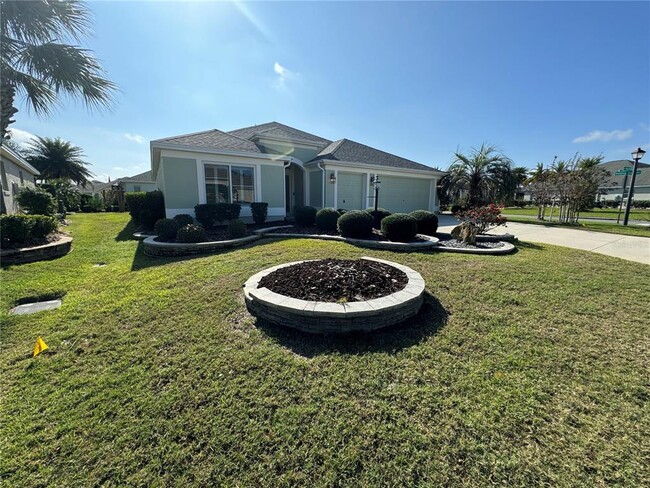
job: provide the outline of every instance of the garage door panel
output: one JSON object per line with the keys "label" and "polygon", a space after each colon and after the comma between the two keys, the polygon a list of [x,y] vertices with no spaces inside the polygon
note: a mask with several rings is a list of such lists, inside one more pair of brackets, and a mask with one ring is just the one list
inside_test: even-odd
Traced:
{"label": "garage door panel", "polygon": [[405,178],[397,177],[381,176],[382,183],[379,195],[379,206],[388,210],[394,213],[399,212],[409,212],[420,209],[428,209],[429,205],[430,179]]}
{"label": "garage door panel", "polygon": [[364,181],[365,179],[363,174],[351,173],[345,173],[339,172],[337,178],[337,208],[343,208],[347,210],[357,210],[362,209],[363,199]]}

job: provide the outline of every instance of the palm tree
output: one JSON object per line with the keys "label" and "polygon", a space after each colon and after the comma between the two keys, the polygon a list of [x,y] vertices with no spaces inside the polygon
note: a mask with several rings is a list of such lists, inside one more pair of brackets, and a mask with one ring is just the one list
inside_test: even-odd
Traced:
{"label": "palm tree", "polygon": [[72,44],[87,36],[90,28],[90,12],[83,3],[77,0],[57,1],[48,0],[32,1],[14,1],[2,0],[0,4],[0,42],[2,46],[0,58],[0,81],[1,139],[6,137],[7,129],[18,109],[14,106],[17,95],[22,96],[37,115],[49,115],[63,95],[80,99],[90,108],[98,108],[110,105],[116,85],[107,79],[104,72],[92,52]]}
{"label": "palm tree", "polygon": [[87,169],[88,163],[83,160],[84,155],[82,149],[70,143],[59,138],[54,139],[48,138],[38,137],[35,141],[30,143],[27,150],[27,161],[41,172],[41,178],[45,180],[63,179],[67,180],[71,180],[77,184],[85,185],[92,176],[92,173]]}
{"label": "palm tree", "polygon": [[529,172],[529,168],[519,166],[512,169],[512,174],[515,179],[517,183],[517,185],[524,185],[528,178]]}
{"label": "palm tree", "polygon": [[487,203],[492,199],[505,195],[512,185],[508,178],[511,171],[511,159],[499,152],[495,146],[483,142],[479,149],[473,148],[469,155],[465,155],[458,150],[455,154],[455,159],[449,168],[452,184],[456,193],[463,192],[467,194],[469,206],[477,206]]}

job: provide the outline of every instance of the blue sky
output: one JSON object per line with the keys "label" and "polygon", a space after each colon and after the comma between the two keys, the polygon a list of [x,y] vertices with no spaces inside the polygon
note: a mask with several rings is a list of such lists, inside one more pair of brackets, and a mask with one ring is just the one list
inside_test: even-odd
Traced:
{"label": "blue sky", "polygon": [[263,2],[156,2],[92,2],[95,35],[84,44],[95,52],[110,76],[120,87],[112,112],[90,113],[79,103],[65,102],[52,117],[38,118],[20,104],[13,133],[19,143],[31,134],[68,139],[84,149],[93,171],[101,179],[132,175],[149,169],[149,140],[213,128],[228,130],[274,120],[332,139],[348,138],[445,170],[457,148],[468,150],[486,140],[499,146],[518,165],[532,167],[537,162],[551,163],[554,155],[567,159],[577,152],[587,155],[603,154],[606,160],[627,158],[636,146],[650,147],[650,2]]}

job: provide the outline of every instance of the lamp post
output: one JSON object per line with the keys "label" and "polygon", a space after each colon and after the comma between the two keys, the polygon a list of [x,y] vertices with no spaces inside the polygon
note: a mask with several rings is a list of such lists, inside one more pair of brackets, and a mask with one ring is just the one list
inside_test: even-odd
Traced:
{"label": "lamp post", "polygon": [[378,216],[377,212],[378,208],[378,199],[379,191],[381,186],[381,182],[378,174],[375,174],[372,180],[374,187],[374,214],[373,212],[375,227],[378,228],[380,222],[378,222]]}
{"label": "lamp post", "polygon": [[632,197],[633,195],[636,176],[639,161],[646,152],[639,147],[639,148],[631,153],[634,163],[632,173],[632,177],[628,194],[625,214],[623,226],[628,226],[629,215],[632,202]]}

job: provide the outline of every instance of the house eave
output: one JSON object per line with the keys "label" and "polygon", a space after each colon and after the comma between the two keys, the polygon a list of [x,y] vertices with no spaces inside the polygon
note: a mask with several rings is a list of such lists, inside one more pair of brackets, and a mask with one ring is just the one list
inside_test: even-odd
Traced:
{"label": "house eave", "polygon": [[325,159],[317,159],[304,164],[304,166],[309,168],[316,167],[319,163],[323,163],[329,165],[347,166],[365,168],[373,170],[379,173],[388,171],[412,174],[428,175],[431,176],[441,177],[447,174],[446,172],[434,169],[428,170],[424,170],[409,168],[404,168],[363,163],[352,161],[344,161]]}
{"label": "house eave", "polygon": [[30,164],[25,161],[21,156],[16,153],[10,148],[3,145],[1,148],[2,155],[8,159],[15,164],[21,167],[35,176],[39,176],[40,172],[34,167]]}

